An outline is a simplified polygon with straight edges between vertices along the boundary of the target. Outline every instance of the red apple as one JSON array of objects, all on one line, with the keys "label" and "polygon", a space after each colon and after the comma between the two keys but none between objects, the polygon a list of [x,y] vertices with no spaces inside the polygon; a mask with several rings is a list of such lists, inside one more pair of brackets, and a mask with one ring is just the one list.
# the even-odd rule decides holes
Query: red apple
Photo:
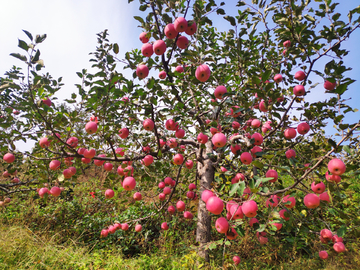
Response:
[{"label": "red apple", "polygon": [[148,37],[151,35],[146,33],[147,32],[142,32],[139,37],[139,38],[142,43],[146,43],[150,40],[149,39]]},{"label": "red apple", "polygon": [[221,85],[217,87],[216,88],[214,92],[214,96],[218,99],[223,99],[223,95],[228,92],[227,91],[227,90],[225,86]]},{"label": "red apple", "polygon": [[176,31],[174,25],[171,23],[170,23],[164,28],[164,32],[167,38],[171,39],[175,39],[178,34],[178,31]]},{"label": "red apple", "polygon": [[185,32],[187,30],[188,24],[186,19],[182,17],[178,17],[175,21],[174,23],[174,27],[177,32]]},{"label": "red apple", "polygon": [[279,211],[279,214],[281,218],[287,221],[291,218],[284,216],[286,215],[284,214],[289,212],[285,209],[283,209]]},{"label": "red apple", "polygon": [[214,193],[210,190],[204,190],[202,193],[201,198],[206,204],[208,200],[208,199],[213,196],[214,196]]},{"label": "red apple", "polygon": [[281,74],[277,74],[274,76],[274,80],[277,84],[278,83],[282,82],[283,78]]},{"label": "red apple", "polygon": [[297,133],[295,129],[293,128],[288,128],[284,131],[284,135],[286,139],[291,139],[295,138]]},{"label": "red apple", "polygon": [[193,214],[191,212],[187,211],[185,211],[183,215],[185,219],[193,219]]},{"label": "red apple", "polygon": [[185,210],[185,206],[186,206],[184,202],[183,201],[179,201],[176,203],[176,207],[179,212],[183,212]]},{"label": "red apple", "polygon": [[105,171],[112,171],[113,168],[113,164],[111,163],[105,163],[104,166],[103,165]]},{"label": "red apple", "polygon": [[245,201],[242,205],[242,211],[246,217],[247,217],[251,218],[256,216],[257,214],[258,207],[256,202],[252,200],[248,200],[250,201]]},{"label": "red apple", "polygon": [[304,123],[300,123],[297,127],[297,130],[299,134],[305,135],[310,130],[310,126],[305,122],[302,122]]},{"label": "red apple", "polygon": [[149,68],[145,65],[141,64],[143,65],[139,65],[136,70],[136,75],[141,79],[146,78],[148,76],[149,72]]},{"label": "red apple", "polygon": [[198,80],[202,82],[204,82],[208,80],[211,74],[210,68],[205,64],[201,64],[203,65],[198,66],[196,70],[195,75]]},{"label": "red apple", "polygon": [[320,232],[320,236],[324,239],[328,241],[332,239],[333,238],[333,234],[330,230],[326,229],[322,229]]},{"label": "red apple", "polygon": [[293,94],[296,96],[301,96],[305,95],[305,89],[303,85],[298,85],[294,87],[293,90]]},{"label": "red apple", "polygon": [[139,192],[135,192],[133,196],[134,200],[136,201],[140,201],[142,198],[142,194]]},{"label": "red apple", "polygon": [[274,179],[270,180],[269,181],[269,182],[273,182],[272,183],[277,181],[278,177],[278,175],[277,171],[271,169],[267,171],[265,176],[268,178],[272,177]]},{"label": "red apple", "polygon": [[208,140],[208,136],[202,133],[199,133],[197,137],[198,142],[202,144],[206,144],[206,143]]},{"label": "red apple", "polygon": [[50,193],[52,196],[57,197],[60,195],[61,191],[59,187],[55,186],[51,188]]},{"label": "red apple", "polygon": [[250,153],[248,152],[244,152],[240,155],[240,159],[242,163],[247,165],[251,164],[252,160],[252,157]]},{"label": "red apple", "polygon": [[58,170],[60,168],[61,162],[57,160],[52,160],[49,164],[49,168],[52,170]]},{"label": "red apple", "polygon": [[[94,159],[94,164],[97,166],[102,166],[105,162],[105,160],[98,160]],[[99,154],[98,157],[106,157],[106,155],[104,154]]]},{"label": "red apple", "polygon": [[101,235],[99,235],[103,238],[107,237],[109,232],[108,231],[107,229],[103,229],[101,232]]},{"label": "red apple", "polygon": [[189,41],[186,36],[179,36],[176,43],[177,47],[181,49],[186,49],[188,47],[189,43]]},{"label": "red apple", "polygon": [[50,99],[47,97],[43,99],[42,98],[42,102],[46,105],[50,107],[52,103]]},{"label": "red apple", "polygon": [[328,170],[329,170],[331,174],[336,175],[341,175],[346,172],[346,167],[343,161],[339,160],[341,159],[332,159],[328,164]]},{"label": "red apple", "polygon": [[269,207],[273,208],[277,206],[280,200],[280,198],[276,195],[271,195],[269,199],[267,199],[266,203],[266,207],[269,208]]},{"label": "red apple", "polygon": [[71,148],[75,148],[78,144],[78,139],[75,137],[70,137],[66,142]]},{"label": "red apple", "polygon": [[228,230],[229,228],[229,224],[225,217],[221,217],[217,219],[215,223],[215,227],[218,232],[221,233],[225,234]]},{"label": "red apple", "polygon": [[264,100],[262,100],[259,104],[259,110],[263,112],[267,112],[268,110],[268,108]]},{"label": "red apple", "polygon": [[165,53],[166,49],[166,43],[162,40],[158,40],[154,43],[153,48],[153,49],[156,55],[163,55]]},{"label": "red apple", "polygon": [[107,189],[105,192],[105,198],[109,199],[113,197],[114,197],[114,191],[111,189]]},{"label": "red apple", "polygon": [[39,195],[42,199],[45,194],[50,194],[50,192],[45,186],[44,188],[40,188],[38,192]]},{"label": "red apple", "polygon": [[319,253],[319,257],[324,260],[328,258],[328,254],[327,251],[320,251]]},{"label": "red apple", "polygon": [[315,194],[309,193],[311,194],[307,194],[304,198],[304,203],[307,208],[312,209],[313,209],[319,206],[320,202],[320,198]]},{"label": "red apple", "polygon": [[212,142],[215,146],[220,148],[221,147],[225,146],[227,141],[227,140],[226,136],[222,133],[216,133],[212,138]]},{"label": "red apple", "polygon": [[192,160],[188,160],[185,162],[185,166],[189,169],[192,169],[193,167],[193,161]]},{"label": "red apple", "polygon": [[327,181],[332,182],[339,183],[341,181],[341,177],[338,175],[330,175],[327,171],[325,175]]},{"label": "red apple", "polygon": [[136,226],[135,224],[135,231],[137,232],[141,232],[142,230],[142,225],[141,224],[137,224]]},{"label": "red apple", "polygon": [[341,253],[345,251],[345,245],[341,242],[337,242],[333,245],[333,248],[337,253]]},{"label": "red apple", "polygon": [[161,229],[166,230],[170,229],[169,228],[168,224],[166,223],[168,222],[163,222],[161,225]]},{"label": "red apple", "polygon": [[141,51],[143,56],[147,57],[151,57],[152,56],[154,52],[153,49],[153,45],[149,43],[144,43],[142,46]]},{"label": "red apple", "polygon": [[143,162],[145,166],[148,166],[152,164],[154,160],[153,156],[149,155],[148,155],[143,158]]},{"label": "red apple", "polygon": [[129,176],[125,178],[122,184],[122,185],[125,190],[130,191],[134,189],[136,185],[136,182],[134,178]]},{"label": "red apple", "polygon": [[167,75],[165,71],[160,71],[159,74],[159,78],[161,79],[165,79]]},{"label": "red apple", "polygon": [[3,156],[3,160],[7,163],[13,163],[15,160],[15,156],[11,153],[7,153]]},{"label": "red apple", "polygon": [[249,220],[249,224],[252,228],[254,224],[257,223],[259,224],[259,220],[256,218],[252,218]]},{"label": "red apple", "polygon": [[303,71],[297,71],[294,76],[295,79],[301,81],[303,81],[305,79],[306,75]]},{"label": "red apple", "polygon": [[324,86],[325,89],[330,91],[334,90],[336,86],[336,82],[332,83],[329,81],[325,81]]},{"label": "red apple", "polygon": [[83,154],[83,155],[85,158],[92,159],[96,154],[96,153],[95,149],[92,149],[88,150],[86,148]]},{"label": "red apple", "polygon": [[287,150],[285,154],[288,159],[292,158],[293,156],[295,158],[296,157],[296,153],[295,150],[291,149],[290,149],[288,150]]},{"label": "red apple", "polygon": [[260,127],[261,123],[258,119],[255,119],[251,121],[251,125],[253,128],[257,128]]},{"label": "red apple", "polygon": [[283,46],[287,48],[289,48],[291,46],[291,42],[292,41],[288,40],[284,42],[283,41]]},{"label": "red apple", "polygon": [[[290,208],[291,208],[295,207],[296,201],[294,197],[290,197],[290,195],[286,195],[286,197],[285,195],[282,201],[283,202],[285,207]],[[288,203],[289,201],[290,203],[290,204]]]},{"label": "red apple", "polygon": [[324,192],[326,188],[325,184],[322,182],[321,182],[317,184],[316,185],[315,181],[311,184],[311,188],[313,192],[319,194]]},{"label": "red apple", "polygon": [[40,139],[39,144],[41,148],[49,147],[50,146],[50,142],[47,137],[44,137]]},{"label": "red apple", "polygon": [[188,21],[188,26],[186,30],[185,29],[185,33],[189,35],[194,35],[192,34],[196,33],[197,27],[196,23],[194,21],[190,26]]},{"label": "red apple", "polygon": [[219,215],[223,211],[224,205],[223,201],[219,198],[215,196],[209,197],[206,203],[206,206],[207,210],[215,215]]},{"label": "red apple", "polygon": [[147,119],[143,121],[143,125],[144,129],[148,131],[152,131],[154,127],[154,123],[151,119]]},{"label": "red apple", "polygon": [[261,145],[263,142],[263,138],[261,134],[259,133],[255,133],[250,137],[254,139],[254,145]]},{"label": "red apple", "polygon": [[168,211],[171,215],[175,213],[175,209],[176,210],[174,206],[169,206],[168,209]]},{"label": "red apple", "polygon": [[328,192],[324,192],[320,194],[319,197],[321,201],[325,201],[330,202],[330,198]]},{"label": "red apple", "polygon": [[177,66],[175,69],[176,72],[183,73],[184,72],[184,68],[181,66]]}]

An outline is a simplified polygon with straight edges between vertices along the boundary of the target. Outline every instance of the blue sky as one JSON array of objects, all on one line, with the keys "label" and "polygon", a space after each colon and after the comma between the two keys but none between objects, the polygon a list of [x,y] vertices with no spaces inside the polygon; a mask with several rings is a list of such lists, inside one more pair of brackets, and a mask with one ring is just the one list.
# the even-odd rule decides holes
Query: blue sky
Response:
[{"label": "blue sky", "polygon": [[[78,92],[73,84],[80,83],[79,79],[75,73],[81,69],[90,67],[89,58],[89,53],[95,50],[96,44],[96,34],[108,28],[111,42],[118,42],[120,49],[120,58],[128,51],[134,48],[142,48],[138,37],[142,30],[136,26],[138,22],[133,19],[133,15],[143,15],[138,9],[137,0],[130,4],[123,0],[105,0],[101,1],[87,0],[54,0],[50,1],[44,0],[15,0],[13,1],[3,1],[1,8],[3,12],[0,18],[0,34],[3,40],[0,53],[0,70],[1,76],[14,64],[20,66],[22,62],[8,55],[13,52],[22,52],[17,46],[18,38],[28,41],[22,29],[29,31],[34,35],[47,33],[48,37],[44,43],[40,45],[41,57],[45,63],[46,70],[56,78],[62,76],[65,85],[58,95],[60,99],[69,97],[72,92]],[[344,59],[345,63],[354,69],[345,75],[355,79],[360,76],[360,52],[358,48],[360,40],[360,30],[354,32],[350,39],[343,44],[351,52]],[[354,107],[360,107],[358,100],[360,99],[360,82],[358,81],[350,86],[350,90],[343,98],[352,98],[348,103]],[[345,18],[348,9],[356,7],[360,1],[340,1],[340,12]],[[230,24],[219,16],[211,15],[218,30],[226,30]],[[324,94],[321,80],[318,88],[313,89],[312,94],[306,97],[314,101]],[[346,122],[357,122],[360,118],[360,112],[347,115]],[[126,70],[125,74],[131,76],[132,71]],[[236,15],[237,11],[230,10],[231,15]]]}]

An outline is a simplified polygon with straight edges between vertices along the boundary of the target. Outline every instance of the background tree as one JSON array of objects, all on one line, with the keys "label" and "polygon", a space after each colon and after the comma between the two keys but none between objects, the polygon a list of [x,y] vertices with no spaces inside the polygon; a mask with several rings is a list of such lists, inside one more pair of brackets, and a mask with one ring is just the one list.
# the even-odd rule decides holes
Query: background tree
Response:
[{"label": "background tree", "polygon": [[[135,17],[145,31],[140,36],[139,48],[127,53],[124,59],[118,56],[119,44],[109,42],[107,30],[98,34],[98,46],[90,59],[97,71],[93,74],[85,69],[77,73],[81,80],[77,86],[78,92],[64,105],[56,106],[50,101],[53,94],[61,89],[61,78],[55,80],[48,74],[39,74],[43,67],[38,46],[47,35],[33,37],[29,32],[24,31],[31,43],[19,40],[19,47],[26,51],[28,55],[11,54],[26,63],[26,71],[15,67],[1,79],[2,153],[13,152],[16,159],[4,168],[12,175],[25,157],[29,162],[30,169],[22,173],[20,182],[0,184],[1,190],[6,194],[22,190],[20,186],[46,182],[50,186],[71,186],[92,160],[108,170],[107,179],[116,191],[133,190],[133,179],[124,180],[131,174],[136,180],[136,190],[150,196],[159,191],[154,189],[165,177],[172,177],[170,195],[163,189],[160,201],[156,200],[153,213],[139,219],[120,221],[134,224],[159,215],[168,209],[169,204],[175,204],[180,212],[185,210],[179,202],[185,200],[189,183],[197,186],[198,201],[196,222],[200,256],[209,261],[209,249],[226,241],[211,242],[211,214],[218,215],[223,213],[225,201],[227,213],[224,227],[230,220],[230,228],[224,230],[226,238],[232,239],[245,234],[246,220],[257,216],[259,225],[254,225],[261,245],[268,241],[266,233],[277,236],[276,231],[286,224],[287,213],[281,220],[280,207],[289,208],[294,200],[293,222],[303,217],[304,205],[303,198],[315,192],[311,185],[323,180],[328,191],[325,201],[331,201],[345,185],[337,182],[338,176],[325,176],[330,161],[345,154],[356,156],[350,147],[359,140],[353,136],[360,123],[343,123],[344,114],[355,111],[341,98],[354,80],[346,77],[347,68],[342,59],[348,52],[340,46],[359,26],[359,8],[349,11],[349,23],[342,22],[334,4],[327,0],[318,4],[301,1],[254,1],[251,5],[240,0],[236,5],[238,16],[225,15],[222,2],[189,1],[140,1],[140,10],[145,12],[144,17]],[[316,216],[324,221],[323,212],[333,207],[322,202],[320,207],[315,207],[306,218],[309,222],[300,228],[300,233],[319,232],[323,225],[313,222]],[[228,32],[217,32],[208,16],[212,12],[222,15],[230,23]],[[20,140],[43,140],[30,152],[18,152],[13,142]],[[338,142],[326,137],[323,131],[329,121],[333,121],[343,136]],[[325,94],[312,99],[307,97],[318,83],[324,84]],[[359,163],[357,158],[345,168],[349,176],[357,170]],[[133,78],[127,78],[122,74],[121,67],[133,69]],[[56,171],[58,164],[54,160],[61,161],[62,176]],[[97,154],[84,152],[78,148],[95,149]],[[341,146],[347,139],[354,141],[348,147]],[[183,217],[192,219],[193,213],[186,211]],[[340,224],[338,234],[344,234],[344,224]],[[75,174],[69,173],[68,167],[76,167]],[[207,191],[211,195],[208,204],[204,195]],[[252,205],[246,215],[245,207],[250,201]],[[79,131],[78,126],[84,126],[87,133]],[[104,195],[109,198],[115,195],[110,191]],[[327,59],[325,64],[320,64],[322,59]],[[328,18],[327,25],[322,18]]]}]

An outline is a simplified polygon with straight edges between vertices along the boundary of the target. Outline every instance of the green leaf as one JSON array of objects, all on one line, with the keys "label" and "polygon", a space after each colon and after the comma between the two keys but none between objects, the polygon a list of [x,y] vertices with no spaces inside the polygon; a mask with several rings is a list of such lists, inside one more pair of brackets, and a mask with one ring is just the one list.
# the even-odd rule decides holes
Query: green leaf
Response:
[{"label": "green leaf", "polygon": [[312,22],[313,22],[317,21],[311,16],[307,14],[303,16],[308,20]]},{"label": "green leaf", "polygon": [[337,234],[339,237],[343,237],[345,235],[347,228],[345,225],[343,225],[337,230]]},{"label": "green leaf", "polygon": [[222,8],[218,9],[216,12],[218,13],[216,14],[225,15],[225,13],[224,9],[220,9]]},{"label": "green leaf", "polygon": [[37,35],[35,41],[35,43],[41,43],[46,39],[47,35],[45,34],[41,35]]},{"label": "green leaf", "polygon": [[28,51],[29,47],[25,41],[24,43],[24,41],[19,39],[18,42],[18,47],[19,47],[25,50],[26,51]]},{"label": "green leaf", "polygon": [[236,22],[234,17],[230,16],[224,16],[224,19],[228,21],[229,21],[232,26],[236,26]]},{"label": "green leaf", "polygon": [[115,54],[118,54],[119,52],[119,45],[116,43],[114,43],[113,46],[113,50]]},{"label": "green leaf", "polygon": [[139,16],[134,16],[134,19],[138,21],[142,24],[144,24],[144,22],[143,18],[142,18]]},{"label": "green leaf", "polygon": [[350,147],[348,145],[344,145],[343,148],[344,152],[345,150],[350,156],[352,154],[351,151]]},{"label": "green leaf", "polygon": [[31,33],[25,30],[22,30],[29,38],[32,42],[33,41],[33,37]]},{"label": "green leaf", "polygon": [[258,160],[254,160],[251,164],[258,168],[262,169],[264,165]]},{"label": "green leaf", "polygon": [[26,56],[22,55],[18,53],[11,53],[10,55],[21,60],[22,61],[26,62],[27,60]]},{"label": "green leaf", "polygon": [[31,62],[32,63],[36,63],[39,59],[40,54],[40,50],[37,50],[35,56],[32,57]]},{"label": "green leaf", "polygon": [[255,182],[255,187],[257,187],[262,183],[264,183],[274,179],[273,177],[267,177],[265,178],[261,178],[257,179],[256,184]]}]

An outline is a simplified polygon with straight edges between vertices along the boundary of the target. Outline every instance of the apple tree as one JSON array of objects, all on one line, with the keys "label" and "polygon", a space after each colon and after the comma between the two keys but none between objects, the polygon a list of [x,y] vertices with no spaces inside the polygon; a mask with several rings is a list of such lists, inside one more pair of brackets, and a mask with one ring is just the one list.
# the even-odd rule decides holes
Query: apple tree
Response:
[{"label": "apple tree", "polygon": [[[345,74],[349,69],[345,63],[348,51],[341,46],[360,26],[359,7],[349,11],[347,24],[337,10],[337,4],[329,0],[317,1],[276,0],[270,1],[230,1],[226,2],[191,0],[173,1],[139,0],[139,8],[144,15],[135,17],[141,28],[138,47],[123,56],[119,56],[119,44],[110,42],[108,31],[97,34],[98,46],[91,55],[92,71],[83,70],[77,73],[80,81],[71,97],[61,104],[53,102],[55,93],[62,90],[61,78],[55,79],[43,72],[44,66],[39,47],[47,35],[34,36],[25,30],[29,43],[19,39],[19,47],[27,53],[11,54],[24,63],[26,68],[13,67],[1,79],[1,149],[4,173],[0,184],[1,196],[8,201],[17,193],[37,191],[41,197],[57,196],[91,166],[101,166],[113,188],[104,191],[104,198],[133,197],[136,201],[152,195],[154,212],[137,220],[123,220],[101,231],[102,238],[119,229],[127,231],[130,225],[141,232],[143,220],[160,217],[161,213],[178,214],[197,223],[196,239],[199,244],[198,255],[209,261],[209,250],[227,240],[237,241],[249,225],[260,244],[265,244],[274,237],[281,237],[281,228],[291,231],[299,219],[307,219],[298,232],[306,236],[309,232],[326,244],[333,239],[335,252],[343,252],[345,247],[339,239],[344,235],[346,224],[330,224],[324,221],[324,214],[330,209],[337,211],[334,200],[347,187],[346,180],[358,171],[359,161],[353,149],[359,142],[355,132],[359,130],[360,123],[345,123],[345,114],[356,112],[342,98],[354,81]],[[15,145],[18,140],[38,142],[31,151],[22,151]],[[323,131],[332,122],[341,136],[336,140]],[[197,213],[188,210],[189,200],[197,202]],[[228,26],[226,31],[217,31],[216,24],[220,22]],[[225,236],[218,241],[213,241],[213,234]],[[163,230],[169,229],[167,223],[159,221]],[[320,258],[328,257],[326,251],[321,251]],[[27,168],[23,171],[16,171],[22,166]],[[241,259],[235,256],[235,265]]]}]

